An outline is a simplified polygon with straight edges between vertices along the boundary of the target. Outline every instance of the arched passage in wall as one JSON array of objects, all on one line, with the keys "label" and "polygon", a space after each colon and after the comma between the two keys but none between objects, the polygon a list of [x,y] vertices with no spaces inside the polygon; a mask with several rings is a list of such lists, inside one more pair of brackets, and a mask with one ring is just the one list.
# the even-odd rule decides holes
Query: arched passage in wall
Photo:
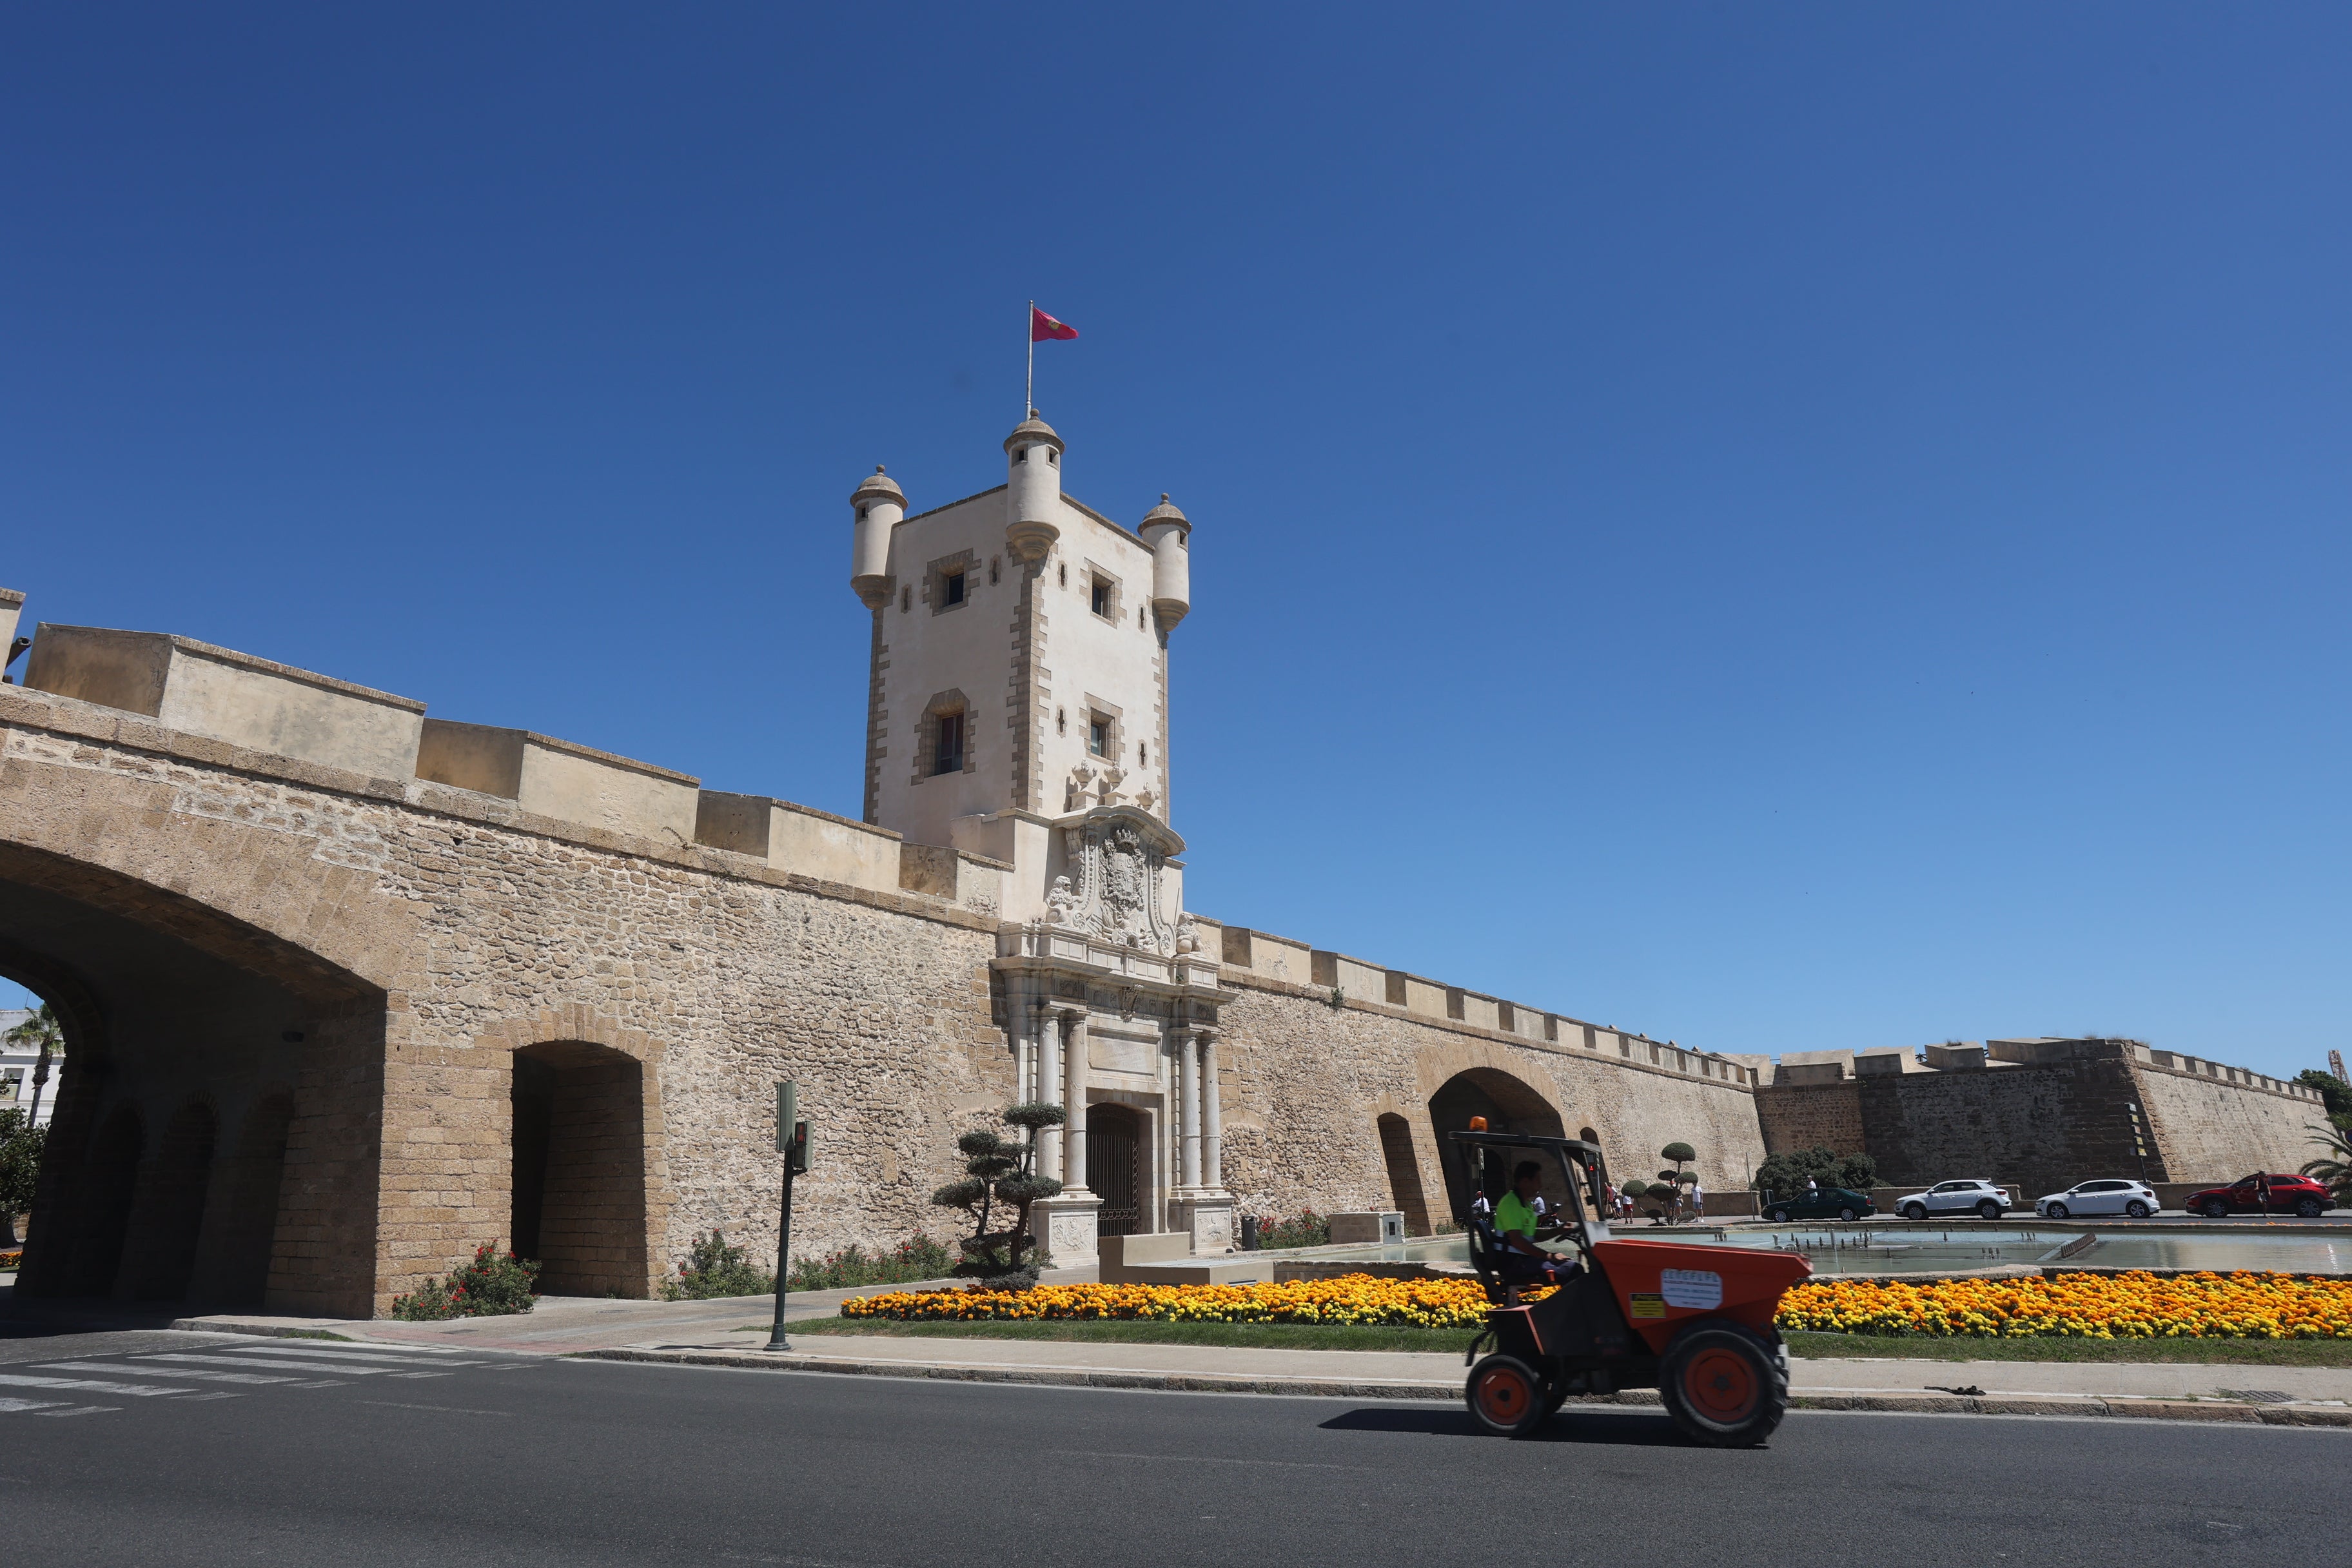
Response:
[{"label": "arched passage in wall", "polygon": [[[320,1312],[367,1312],[373,1290],[376,1192],[372,1126],[382,1111],[383,994],[322,959],[187,897],[100,866],[0,842],[0,971],[56,1007],[67,1039],[17,1289],[28,1297],[106,1296]],[[289,1127],[310,1125],[308,1182],[281,1184]],[[300,1227],[324,1245],[288,1248],[277,1289],[265,1291],[277,1237]],[[250,1152],[257,1165],[234,1173],[225,1164],[248,1152],[237,1130],[263,1126]],[[274,1097],[279,1108],[256,1122],[255,1112]],[[299,1101],[289,1085],[314,1084]]]},{"label": "arched passage in wall", "polygon": [[512,1082],[512,1249],[542,1264],[537,1289],[551,1295],[646,1297],[648,1288],[644,1067],[636,1058],[610,1047],[581,1041],[553,1041],[516,1049]]},{"label": "arched passage in wall", "polygon": [[1419,1237],[1431,1234],[1432,1228],[1418,1162],[1414,1153],[1409,1124],[1404,1117],[1390,1111],[1377,1117],[1377,1128],[1393,1205],[1403,1216],[1408,1235]]},{"label": "arched passage in wall", "polygon": [[[1441,1085],[1429,1100],[1429,1110],[1447,1185],[1449,1212],[1461,1216],[1481,1184],[1493,1189],[1487,1195],[1499,1197],[1503,1184],[1497,1174],[1475,1175],[1448,1134],[1468,1129],[1474,1117],[1486,1117],[1488,1131],[1564,1137],[1561,1115],[1538,1090],[1520,1079],[1497,1068],[1480,1067],[1459,1072]],[[1546,1189],[1557,1184],[1557,1173],[1547,1170]]]}]

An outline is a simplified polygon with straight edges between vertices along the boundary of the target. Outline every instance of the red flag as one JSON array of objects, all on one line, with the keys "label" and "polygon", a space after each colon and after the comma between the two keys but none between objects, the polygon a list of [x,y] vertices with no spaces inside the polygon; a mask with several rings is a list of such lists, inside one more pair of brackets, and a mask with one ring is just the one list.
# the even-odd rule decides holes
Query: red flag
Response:
[{"label": "red flag", "polygon": [[1032,305],[1031,342],[1053,340],[1076,340],[1079,335],[1077,330],[1052,317]]}]

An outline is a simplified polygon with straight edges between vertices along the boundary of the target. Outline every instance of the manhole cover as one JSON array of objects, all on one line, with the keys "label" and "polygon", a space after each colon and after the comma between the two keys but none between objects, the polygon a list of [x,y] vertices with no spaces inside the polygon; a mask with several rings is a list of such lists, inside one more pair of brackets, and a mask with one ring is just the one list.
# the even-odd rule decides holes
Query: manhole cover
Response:
[{"label": "manhole cover", "polygon": [[2222,1397],[2260,1404],[2283,1404],[2292,1402],[2294,1395],[2285,1392],[2264,1390],[2235,1390],[2222,1389],[2217,1391]]}]

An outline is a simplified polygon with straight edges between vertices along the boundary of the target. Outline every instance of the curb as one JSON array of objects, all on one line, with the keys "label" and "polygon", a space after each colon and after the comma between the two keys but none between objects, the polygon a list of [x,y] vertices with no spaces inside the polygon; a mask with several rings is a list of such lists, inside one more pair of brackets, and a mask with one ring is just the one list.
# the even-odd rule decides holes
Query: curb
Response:
[{"label": "curb", "polygon": [[[1033,1367],[997,1367],[875,1361],[797,1353],[621,1349],[574,1352],[567,1358],[718,1367],[775,1373],[804,1372],[984,1383],[1154,1391],[1451,1402],[1462,1397],[1458,1384],[1420,1382],[1400,1383]],[[2300,1426],[2352,1428],[2352,1408],[2317,1408],[2220,1402],[2116,1398],[1979,1397],[1934,1394],[1793,1394],[1790,1408],[1904,1414],[2092,1416]],[[1657,1407],[1661,1398],[1655,1390],[1632,1390],[1611,1395],[1573,1397],[1570,1405]]]},{"label": "curb", "polygon": [[[326,1328],[263,1321],[228,1321],[189,1318],[173,1321],[168,1327],[173,1331],[292,1339],[323,1339],[351,1342],[357,1336],[340,1332]],[[337,1321],[340,1327],[358,1327],[362,1324]]]}]

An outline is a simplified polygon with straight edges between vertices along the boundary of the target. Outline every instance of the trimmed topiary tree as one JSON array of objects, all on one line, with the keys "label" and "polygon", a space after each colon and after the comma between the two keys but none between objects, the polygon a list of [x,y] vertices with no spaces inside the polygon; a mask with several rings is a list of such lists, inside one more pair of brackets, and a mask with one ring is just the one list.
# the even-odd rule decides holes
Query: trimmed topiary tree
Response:
[{"label": "trimmed topiary tree", "polygon": [[1002,1122],[1020,1130],[1021,1136],[1011,1140],[991,1128],[977,1128],[958,1137],[958,1149],[965,1157],[966,1177],[935,1190],[933,1205],[963,1211],[973,1224],[973,1234],[960,1243],[961,1258],[953,1268],[954,1275],[978,1279],[987,1289],[1021,1289],[1035,1284],[1039,1269],[1031,1256],[1036,1243],[1029,1232],[1029,1215],[1034,1203],[1061,1194],[1064,1185],[1057,1180],[1034,1174],[1037,1132],[1066,1121],[1064,1107],[1040,1101],[1009,1106],[1002,1114]]}]

